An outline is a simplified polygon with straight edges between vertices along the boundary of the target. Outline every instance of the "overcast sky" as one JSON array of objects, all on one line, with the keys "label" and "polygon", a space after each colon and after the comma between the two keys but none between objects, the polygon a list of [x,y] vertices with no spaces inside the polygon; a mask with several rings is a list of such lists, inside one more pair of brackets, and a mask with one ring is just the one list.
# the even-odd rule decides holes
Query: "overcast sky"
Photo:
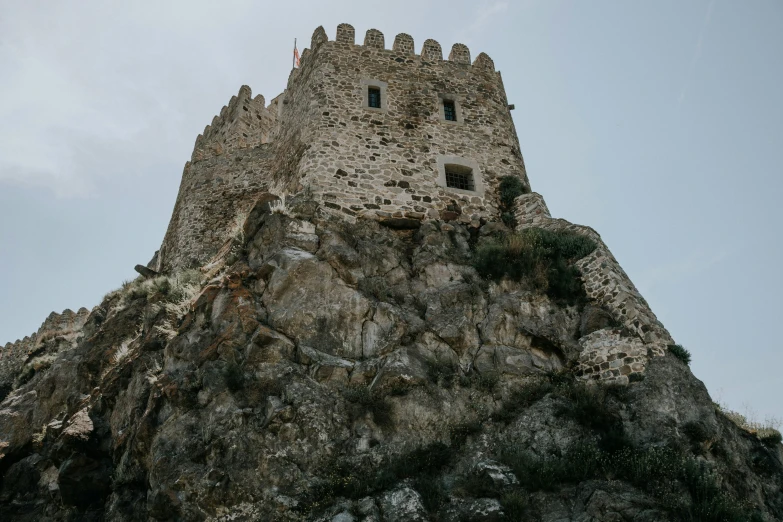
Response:
[{"label": "overcast sky", "polygon": [[706,383],[714,399],[759,418],[783,416],[781,335],[775,329],[783,317],[783,250],[781,246],[783,151],[783,4],[779,0],[533,1],[335,1],[261,2],[0,0],[0,345],[32,333],[51,311],[95,306],[106,293],[134,276],[133,265],[147,262],[161,242],[173,207],[182,171],[196,137],[244,83],[270,100],[286,86],[294,37],[305,47],[319,24],[333,40],[338,22],[353,23],[360,43],[367,28],[381,29],[389,47],[399,31],[413,35],[418,53],[425,38],[437,38],[446,52],[457,41],[492,57],[504,80],[533,189],[543,194],[554,216],[596,228],[673,336],[693,353],[692,370]]}]

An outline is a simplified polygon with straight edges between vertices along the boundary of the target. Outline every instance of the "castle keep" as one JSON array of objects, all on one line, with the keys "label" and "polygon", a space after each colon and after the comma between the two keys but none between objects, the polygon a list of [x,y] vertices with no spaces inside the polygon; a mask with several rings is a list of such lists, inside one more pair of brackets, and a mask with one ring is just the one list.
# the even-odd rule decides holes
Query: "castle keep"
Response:
[{"label": "castle keep", "polygon": [[150,268],[169,273],[204,264],[222,248],[246,213],[261,196],[302,194],[318,204],[318,211],[347,219],[368,218],[399,226],[414,226],[424,220],[454,221],[475,227],[500,219],[498,186],[501,177],[514,176],[520,180],[524,191],[513,203],[517,230],[534,227],[589,236],[599,247],[577,263],[588,297],[636,336],[632,343],[618,331],[601,330],[580,339],[581,353],[577,373],[585,378],[627,382],[630,374],[642,373],[650,356],[662,356],[672,339],[594,229],[552,218],[542,196],[531,191],[502,80],[491,59],[482,52],[473,61],[467,46],[454,43],[446,59],[438,41],[425,40],[418,55],[411,36],[399,33],[388,50],[383,33],[370,28],[359,45],[352,25],[340,24],[332,41],[321,26],[313,34],[310,48],[303,51],[299,68],[291,71],[286,90],[266,105],[263,96],[252,97],[250,88],[245,85],[197,139],[191,161],[186,164],[177,201],[163,244]]},{"label": "castle keep", "polygon": [[299,68],[292,71],[285,91],[266,106],[263,95],[252,98],[250,89],[245,85],[197,139],[191,161],[186,164],[176,205],[155,269],[170,271],[201,264],[218,250],[235,220],[264,190],[283,195],[308,191],[324,212],[377,219],[405,219],[448,218],[478,225],[481,220],[498,218],[497,186],[500,176],[518,176],[529,191],[525,168],[500,73],[486,54],[480,54],[472,61],[468,47],[454,43],[446,59],[438,41],[426,40],[417,55],[412,37],[399,33],[388,50],[383,33],[373,29],[368,30],[361,45],[357,43],[352,25],[339,24],[335,40],[329,40],[322,26],[314,32],[310,48],[303,51]]}]

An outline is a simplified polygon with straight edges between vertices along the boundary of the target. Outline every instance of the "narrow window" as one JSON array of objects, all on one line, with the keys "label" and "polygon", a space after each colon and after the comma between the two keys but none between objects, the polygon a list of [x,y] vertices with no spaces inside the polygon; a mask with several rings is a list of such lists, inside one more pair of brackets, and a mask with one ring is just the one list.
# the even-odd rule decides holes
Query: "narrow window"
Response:
[{"label": "narrow window", "polygon": [[381,89],[377,87],[368,87],[368,107],[375,108],[381,108]]},{"label": "narrow window", "polygon": [[473,175],[473,170],[469,167],[459,165],[445,164],[446,185],[448,188],[452,188],[471,191],[475,190]]},{"label": "narrow window", "polygon": [[443,103],[444,116],[445,120],[450,121],[457,121],[455,105],[454,101],[450,100],[444,100]]}]

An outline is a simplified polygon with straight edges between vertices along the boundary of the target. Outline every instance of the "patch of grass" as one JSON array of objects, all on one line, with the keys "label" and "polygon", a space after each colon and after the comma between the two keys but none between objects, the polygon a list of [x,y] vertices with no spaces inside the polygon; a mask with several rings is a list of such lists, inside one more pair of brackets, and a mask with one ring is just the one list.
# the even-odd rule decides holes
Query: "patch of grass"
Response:
[{"label": "patch of grass", "polygon": [[468,438],[469,437],[481,431],[482,427],[481,421],[477,420],[471,422],[461,423],[450,427],[449,432],[451,445],[459,447],[465,444]]},{"label": "patch of grass", "polygon": [[496,497],[501,494],[500,488],[497,487],[489,476],[485,474],[473,473],[469,473],[458,481],[459,488],[464,494],[464,496],[476,498],[487,498]]},{"label": "patch of grass", "polygon": [[479,245],[474,256],[474,266],[479,274],[486,279],[499,280],[505,277],[518,281],[524,279],[530,282],[536,290],[543,292],[553,299],[572,304],[585,299],[584,289],[579,272],[572,264],[592,252],[597,246],[593,240],[585,236],[565,231],[551,231],[539,228],[529,228],[519,233],[507,234]]},{"label": "patch of grass", "polygon": [[0,402],[2,402],[8,395],[12,391],[12,387],[10,384],[4,383],[0,385]]},{"label": "patch of grass", "polygon": [[503,519],[516,522],[524,519],[524,517],[528,515],[527,511],[528,504],[526,496],[519,492],[512,492],[505,494],[499,499],[505,516]]},{"label": "patch of grass", "polygon": [[509,446],[502,448],[499,457],[500,461],[509,466],[520,482],[521,486],[530,491],[553,491],[568,483],[577,483],[597,475],[601,467],[601,460],[604,456],[597,446],[588,443],[575,445],[564,454],[553,454],[545,456],[538,456],[519,446]]},{"label": "patch of grass", "polygon": [[520,412],[527,408],[548,394],[554,391],[557,385],[552,382],[552,376],[548,377],[543,377],[514,391],[507,400],[503,401],[500,408],[491,416],[494,421],[508,423],[518,416]]},{"label": "patch of grass", "polygon": [[721,489],[715,473],[702,462],[692,459],[687,459],[682,464],[677,477],[683,483],[690,494],[691,498],[689,505],[675,507],[675,511],[684,521],[717,522],[752,522],[757,519],[757,515],[750,510],[750,506],[738,500]]},{"label": "patch of grass", "polygon": [[668,350],[675,356],[688,366],[691,361],[691,353],[685,348],[679,344],[668,344]]},{"label": "patch of grass", "polygon": [[779,431],[773,429],[769,429],[764,433],[758,434],[759,438],[764,445],[770,448],[773,448],[783,442],[783,437]]},{"label": "patch of grass", "polygon": [[601,449],[610,452],[619,450],[628,445],[621,420],[618,416],[610,411],[607,406],[607,395],[614,390],[604,386],[591,386],[578,382],[574,382],[567,386],[560,386],[557,391],[557,395],[568,400],[556,413],[569,417],[581,425],[595,432],[599,438],[598,444]]},{"label": "patch of grass", "polygon": [[[555,491],[565,484],[581,482],[590,479],[606,479],[623,480],[646,492],[658,500],[660,506],[669,511],[674,520],[685,522],[755,522],[761,519],[749,504],[734,497],[722,488],[716,472],[704,462],[667,447],[654,447],[639,449],[627,447],[613,453],[605,451],[597,444],[590,442],[580,442],[560,454],[537,456],[524,449],[510,445],[500,449],[500,460],[512,468],[524,489],[528,491]],[[683,489],[687,494],[687,498],[682,496]]]},{"label": "patch of grass", "polygon": [[499,381],[499,375],[494,372],[488,372],[486,373],[482,373],[472,376],[471,383],[473,387],[487,393],[493,393],[495,390]]},{"label": "patch of grass", "polygon": [[307,490],[301,499],[297,509],[303,512],[310,512],[329,505],[337,498],[342,497],[352,499],[362,498],[375,492],[389,489],[402,480],[413,479],[414,488],[422,495],[422,499],[428,509],[434,510],[447,499],[444,489],[436,477],[455,455],[456,448],[439,442],[435,442],[387,460],[378,466],[359,469],[343,461],[331,462],[324,466],[327,471],[321,475],[322,479]]}]

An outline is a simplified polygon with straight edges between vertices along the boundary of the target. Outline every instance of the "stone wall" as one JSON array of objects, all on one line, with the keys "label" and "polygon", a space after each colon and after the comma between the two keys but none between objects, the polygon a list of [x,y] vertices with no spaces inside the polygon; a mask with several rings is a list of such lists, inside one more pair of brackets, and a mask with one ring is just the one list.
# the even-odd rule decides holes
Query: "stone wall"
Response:
[{"label": "stone wall", "polygon": [[[197,139],[191,160],[185,167],[176,205],[154,269],[170,272],[199,265],[215,253],[230,232],[237,216],[250,206],[260,191],[294,194],[306,190],[327,212],[378,219],[397,218],[421,219],[430,218],[457,219],[468,224],[498,217],[497,183],[500,176],[519,176],[529,191],[529,184],[500,74],[490,58],[482,53],[471,63],[470,50],[462,44],[454,44],[446,61],[439,42],[426,40],[417,56],[413,39],[407,34],[397,34],[391,49],[386,48],[384,35],[375,29],[368,30],[362,45],[356,45],[353,26],[340,24],[335,40],[330,42],[322,26],[314,32],[310,48],[302,52],[300,68],[292,70],[285,92],[266,106],[263,96],[252,97],[250,88],[245,85]],[[445,167],[453,163],[472,169],[475,191],[446,188]],[[366,92],[369,85],[382,87],[382,109],[367,107]],[[445,121],[442,107],[444,98],[454,102],[458,121]]]},{"label": "stone wall", "polygon": [[518,226],[525,227],[534,226],[551,219],[551,215],[543,198],[540,194],[533,192],[532,193],[524,194],[515,198],[514,202],[515,206],[515,216]]},{"label": "stone wall", "polygon": [[191,163],[213,156],[231,152],[238,149],[253,147],[270,142],[277,123],[277,105],[270,105],[269,109],[265,107],[265,98],[260,94],[253,98],[250,87],[243,85],[240,89],[238,95],[232,97],[228,105],[223,107],[219,115],[214,117],[211,124],[206,126],[202,134],[197,137],[192,156]]},{"label": "stone wall", "polygon": [[[567,231],[590,237],[598,246],[592,253],[576,262],[576,266],[581,274],[587,296],[610,314],[631,336],[605,338],[607,334],[580,339],[584,351],[576,372],[586,378],[616,380],[627,383],[629,373],[643,371],[647,356],[663,356],[668,345],[673,343],[672,337],[655,315],[601,238],[592,228],[574,224],[562,219],[552,219],[542,197],[536,193],[521,195],[515,199],[517,223],[517,231],[534,226],[555,231]],[[634,358],[629,364],[629,372],[621,373],[619,364],[608,358],[619,353],[625,353],[624,358]],[[637,352],[634,347],[639,341],[645,348]],[[602,366],[605,361],[613,364]]]},{"label": "stone wall", "polygon": [[248,211],[259,194],[267,190],[269,167],[273,152],[269,143],[252,148],[239,148],[216,155],[212,155],[185,165],[176,204],[154,268],[159,271],[170,272],[200,266],[215,254],[234,230],[237,222]]},{"label": "stone wall", "polygon": [[257,195],[266,190],[269,179],[269,165],[272,152],[269,144],[277,130],[278,96],[265,109],[263,96],[259,95],[252,99],[250,87],[242,86],[238,95],[232,97],[229,103],[197,139],[191,159],[185,166],[175,207],[154,269],[161,271],[174,271],[200,265],[217,251],[231,232],[238,217],[249,208]]},{"label": "stone wall", "polygon": [[[414,54],[414,40],[406,34],[397,35],[391,50],[386,48],[383,34],[376,30],[368,30],[363,45],[355,45],[353,27],[341,23],[335,41],[328,41],[322,27],[315,31],[311,48],[303,54],[301,68],[292,74],[281,116],[281,151],[302,151],[297,169],[286,169],[288,176],[297,176],[326,207],[345,214],[387,217],[436,218],[448,207],[458,208],[463,221],[497,217],[496,185],[500,176],[518,175],[528,187],[524,165],[501,78],[488,56],[481,54],[471,65],[469,49],[461,44],[454,44],[448,60],[444,60],[440,45],[432,39],[425,42],[419,55]],[[445,188],[438,185],[438,158],[447,161],[454,158],[475,162],[481,175],[475,180],[484,187],[484,194]],[[368,84],[381,87],[384,108],[374,110],[363,103]],[[444,96],[456,102],[460,121],[442,121],[440,108]]]},{"label": "stone wall", "polygon": [[25,364],[32,356],[40,356],[45,354],[47,345],[72,347],[75,341],[81,334],[81,330],[90,312],[85,308],[80,308],[77,313],[67,308],[62,314],[52,312],[43,323],[37,332],[13,343],[8,343],[0,349],[0,387],[10,386],[21,371]]}]

